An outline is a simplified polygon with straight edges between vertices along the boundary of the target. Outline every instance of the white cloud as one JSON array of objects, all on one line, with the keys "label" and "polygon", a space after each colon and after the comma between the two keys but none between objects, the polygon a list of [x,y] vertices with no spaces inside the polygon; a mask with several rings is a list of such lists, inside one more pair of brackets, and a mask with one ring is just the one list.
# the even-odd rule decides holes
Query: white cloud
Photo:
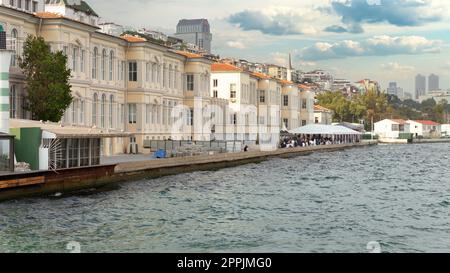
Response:
[{"label": "white cloud", "polygon": [[304,48],[301,53],[301,59],[308,61],[313,60],[335,59],[351,57],[366,56],[378,56],[401,55],[414,55],[430,53],[439,53],[441,50],[442,41],[436,40],[429,40],[423,37],[417,36],[406,36],[394,37],[386,35],[381,35],[359,41],[347,40],[330,43],[318,42],[311,46]]},{"label": "white cloud", "polygon": [[228,47],[236,49],[243,49],[247,48],[242,42],[238,41],[228,41],[227,44]]}]

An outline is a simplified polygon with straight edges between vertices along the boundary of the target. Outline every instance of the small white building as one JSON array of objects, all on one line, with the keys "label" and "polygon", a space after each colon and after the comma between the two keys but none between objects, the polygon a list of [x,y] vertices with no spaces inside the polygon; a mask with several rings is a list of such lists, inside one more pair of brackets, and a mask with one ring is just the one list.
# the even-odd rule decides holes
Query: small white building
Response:
[{"label": "small white building", "polygon": [[53,13],[58,14],[67,18],[81,22],[96,26],[98,26],[99,20],[99,16],[89,5],[86,1],[80,0],[45,0],[45,12]]},{"label": "small white building", "polygon": [[333,111],[319,105],[314,105],[314,112],[315,124],[318,124],[331,125],[333,120]]},{"label": "small white building", "polygon": [[441,127],[441,132],[442,136],[446,137],[450,136],[450,124],[442,124]]},{"label": "small white building", "polygon": [[410,133],[412,133],[416,138],[421,137],[429,138],[432,137],[441,137],[441,125],[438,123],[432,121],[426,120],[408,120],[407,122],[410,126]]},{"label": "small white building", "polygon": [[410,126],[405,120],[399,119],[385,119],[374,124],[374,131],[380,138],[397,139],[399,138],[400,134],[406,133],[410,133]]}]

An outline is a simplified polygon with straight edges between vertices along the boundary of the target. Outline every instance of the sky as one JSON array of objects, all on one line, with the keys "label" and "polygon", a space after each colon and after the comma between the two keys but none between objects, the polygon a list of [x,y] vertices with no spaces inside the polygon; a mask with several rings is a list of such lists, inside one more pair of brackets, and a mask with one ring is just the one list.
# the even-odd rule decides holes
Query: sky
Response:
[{"label": "sky", "polygon": [[244,0],[86,0],[104,20],[138,28],[143,27],[156,29],[172,35],[179,19],[205,18],[209,20],[213,36],[213,53],[218,54],[222,57],[231,57],[245,59],[251,61],[287,65],[288,53],[292,54],[294,67],[304,71],[319,69],[327,70],[337,77],[356,81],[366,78],[379,81],[384,89],[390,81],[395,81],[408,92],[414,92],[414,79],[417,74],[428,75],[432,73],[440,75],[441,89],[450,89],[450,6],[446,0]]}]

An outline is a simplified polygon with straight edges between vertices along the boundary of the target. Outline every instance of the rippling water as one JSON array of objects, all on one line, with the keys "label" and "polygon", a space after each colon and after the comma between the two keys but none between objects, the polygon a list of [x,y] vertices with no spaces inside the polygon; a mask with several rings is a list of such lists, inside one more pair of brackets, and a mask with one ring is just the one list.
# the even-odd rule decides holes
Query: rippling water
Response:
[{"label": "rippling water", "polygon": [[384,252],[450,252],[450,144],[425,144],[427,145],[381,146],[322,153],[288,159],[274,159],[265,162],[211,172],[200,172],[121,184],[115,189],[99,192],[86,192],[69,196],[26,199],[0,203],[0,252],[67,252],[66,245],[70,240],[80,242],[83,252],[311,252],[365,252],[369,241],[379,241]]}]

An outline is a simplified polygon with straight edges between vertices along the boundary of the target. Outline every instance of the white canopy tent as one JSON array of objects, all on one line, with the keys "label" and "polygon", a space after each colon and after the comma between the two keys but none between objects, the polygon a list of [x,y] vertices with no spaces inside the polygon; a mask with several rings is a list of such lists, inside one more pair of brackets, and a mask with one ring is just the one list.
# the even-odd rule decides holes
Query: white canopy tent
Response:
[{"label": "white canopy tent", "polygon": [[318,124],[311,124],[296,129],[290,130],[289,129],[289,133],[299,135],[362,135],[360,132],[353,130],[343,126],[326,125]]}]

